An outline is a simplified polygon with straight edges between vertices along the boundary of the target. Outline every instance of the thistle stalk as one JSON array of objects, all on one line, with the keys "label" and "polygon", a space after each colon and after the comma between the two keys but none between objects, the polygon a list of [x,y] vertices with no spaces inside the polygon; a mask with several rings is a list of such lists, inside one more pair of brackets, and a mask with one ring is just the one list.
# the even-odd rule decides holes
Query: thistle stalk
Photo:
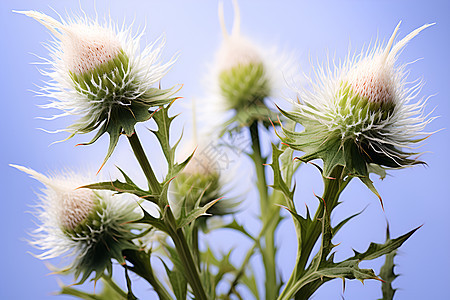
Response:
[{"label": "thistle stalk", "polygon": [[[186,274],[186,278],[191,286],[196,299],[203,300],[207,299],[202,283],[200,279],[199,271],[193,257],[183,232],[181,228],[176,229],[171,227],[169,234],[173,241],[179,257],[184,267]],[[171,223],[175,221],[174,217],[170,209],[167,211],[168,215],[167,222]]]},{"label": "thistle stalk", "polygon": [[[263,228],[267,227],[263,234],[264,240],[264,246],[261,246],[261,251],[266,277],[265,285],[266,299],[276,299],[278,291],[277,285],[278,286],[276,270],[276,264],[275,260],[276,256],[275,241],[275,231],[278,224],[279,212],[279,208],[273,205],[269,198],[268,187],[266,180],[265,167],[267,160],[262,155],[257,120],[251,124],[250,129],[253,153],[252,158],[254,162],[257,178],[257,185],[259,193],[261,214],[261,219],[263,223]],[[274,217],[275,214],[278,217]]]},{"label": "thistle stalk", "polygon": [[[350,177],[346,180],[344,180],[344,167],[340,166],[336,166],[331,173],[331,177],[323,177],[324,185],[324,192],[321,198],[322,199],[312,221],[313,227],[311,231],[306,232],[305,236],[301,236],[302,242],[302,248],[299,247],[299,251],[296,264],[284,289],[277,299],[279,300],[292,299],[295,295],[295,299],[308,299],[309,295],[301,294],[301,287],[299,288],[298,282],[305,282],[306,278],[301,278],[306,275],[307,271],[306,265],[314,246],[322,233],[322,224],[319,219],[323,216],[325,208],[330,213],[338,203],[339,196],[350,181]],[[308,280],[303,286],[311,282],[313,282]]]},{"label": "thistle stalk", "polygon": [[[176,249],[186,273],[186,279],[191,286],[196,299],[203,300],[207,300],[206,295],[201,282],[198,269],[185,237],[182,229],[177,227],[176,221],[171,209],[167,209],[164,221],[170,230],[169,234],[173,241]],[[150,164],[136,132],[134,134],[128,137],[130,144],[137,159],[147,179],[151,192],[157,195],[160,195],[162,191],[160,184],[157,179]]]},{"label": "thistle stalk", "polygon": [[154,194],[159,195],[161,192],[160,184],[157,179],[150,164],[143,148],[136,131],[130,136],[127,137],[137,160],[148,181],[149,187]]}]

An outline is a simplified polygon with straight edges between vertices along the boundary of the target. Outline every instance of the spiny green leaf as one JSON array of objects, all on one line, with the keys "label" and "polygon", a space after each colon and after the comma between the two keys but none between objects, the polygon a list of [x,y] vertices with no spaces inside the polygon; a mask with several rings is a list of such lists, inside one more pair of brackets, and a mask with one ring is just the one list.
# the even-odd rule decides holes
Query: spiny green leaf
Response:
[{"label": "spiny green leaf", "polygon": [[251,270],[251,271],[245,274],[241,277],[241,282],[250,290],[257,300],[261,299],[261,296],[259,295],[259,291],[257,286],[255,274],[255,270],[252,270],[252,269],[250,265],[249,267]]},{"label": "spiny green leaf", "polygon": [[125,265],[124,271],[125,269],[125,274],[127,286],[128,291],[127,296],[127,300],[137,300],[138,298],[133,294],[132,289],[132,282],[128,274],[128,267]]},{"label": "spiny green leaf", "polygon": [[218,264],[216,265],[218,268],[217,274],[214,277],[214,289],[215,289],[225,274],[236,271],[236,268],[231,264],[230,260],[230,256],[233,250],[234,249],[230,249],[227,254],[223,255]]},{"label": "spiny green leaf", "polygon": [[[394,263],[394,259],[396,255],[397,251],[395,250],[390,253],[385,255],[385,262],[381,268],[379,276],[383,279],[382,286],[382,292],[383,298],[379,300],[393,300],[396,289],[393,288],[392,283],[398,276],[394,271],[395,264]],[[386,241],[390,241],[389,223],[386,230]]]},{"label": "spiny green leaf", "polygon": [[113,299],[122,300],[126,300],[127,294],[123,291],[118,286],[112,287],[106,280],[102,279],[103,287],[101,293],[97,294],[93,294],[89,293],[76,289],[71,286],[62,286],[60,291],[57,295],[69,295],[74,296],[80,299],[89,300],[109,300]]},{"label": "spiny green leaf", "polygon": [[169,117],[168,111],[171,105],[165,106],[167,107],[162,107],[154,113],[153,118],[158,126],[157,130],[151,130],[157,138],[160,144],[167,162],[168,164],[168,172],[165,181],[165,183],[169,181],[179,173],[185,166],[188,162],[192,156],[191,156],[182,163],[180,164],[175,163],[175,152],[178,145],[181,139],[181,136],[179,139],[172,147],[170,144],[170,128],[172,121],[178,116]]},{"label": "spiny green leaf", "polygon": [[333,236],[336,235],[339,230],[348,222],[352,219],[356,217],[362,213],[363,213],[366,208],[365,208],[359,212],[352,215],[348,217],[340,222],[334,227],[332,228]]},{"label": "spiny green leaf", "polygon": [[380,195],[373,184],[373,183],[368,176],[366,177],[360,177],[360,179],[369,189],[371,191],[378,197],[381,205],[384,211],[384,207],[382,199]]},{"label": "spiny green leaf", "polygon": [[371,260],[379,257],[383,255],[388,254],[397,249],[416,231],[422,226],[420,226],[401,236],[395,239],[389,239],[383,244],[370,243],[369,247],[364,253],[360,253],[356,251],[354,257],[351,259],[366,260]]},{"label": "spiny green leaf", "polygon": [[207,210],[213,206],[216,202],[220,200],[220,198],[215,200],[208,203],[202,207],[198,207],[189,212],[186,217],[181,217],[177,222],[177,226],[178,228],[182,228],[198,218],[202,216],[207,215]]},{"label": "spiny green leaf", "polygon": [[[162,242],[164,243],[162,244],[166,250],[169,254],[170,258],[170,260],[173,264],[174,265],[174,269],[179,270],[185,270],[185,269],[181,260],[176,249],[170,245],[166,242]],[[185,272],[181,271],[181,275],[183,275],[185,280],[187,281],[187,275]]]},{"label": "spiny green leaf", "polygon": [[281,172],[281,168],[280,164],[279,159],[283,152],[283,151],[278,149],[273,143],[272,145],[272,162],[270,165],[273,171],[274,175],[274,183],[272,186],[272,188],[279,190],[289,199],[293,202],[293,198],[294,192],[290,190],[287,184],[284,180]]},{"label": "spiny green leaf", "polygon": [[158,203],[157,198],[158,200],[158,195],[152,195],[148,192],[141,189],[134,184],[126,182],[122,182],[118,180],[107,182],[102,182],[86,185],[79,188],[87,188],[97,190],[107,190],[112,191],[118,193],[128,193],[133,194],[139,197],[150,201],[156,204]]},{"label": "spiny green leaf", "polygon": [[122,169],[117,166],[116,166],[117,168],[120,172],[124,178],[126,183],[133,185],[135,185],[134,183],[131,179]]},{"label": "spiny green leaf", "polygon": [[360,269],[358,265],[359,261],[356,259],[352,259],[337,263],[328,263],[320,267],[321,268],[315,272],[324,277],[334,278],[357,279],[361,281],[368,279],[379,279],[375,274],[372,269]]},{"label": "spiny green leaf", "polygon": [[398,276],[398,275],[394,273],[394,268],[395,266],[394,261],[397,251],[390,252],[392,253],[386,255],[385,262],[383,266],[381,267],[379,276],[383,279],[382,286],[382,292],[383,298],[379,300],[392,300],[394,297],[395,293],[397,289],[393,289],[392,283]]},{"label": "spiny green leaf", "polygon": [[167,229],[166,225],[162,219],[156,218],[152,216],[146,211],[143,209],[144,216],[140,219],[134,222],[137,223],[141,223],[148,224],[162,231],[167,233],[168,231],[168,227]]},{"label": "spiny green leaf", "polygon": [[291,214],[293,218],[296,227],[298,246],[298,255],[300,260],[298,262],[299,264],[306,265],[306,262],[312,253],[308,250],[313,248],[316,243],[317,239],[313,238],[318,235],[319,237],[321,228],[318,220],[312,220],[308,209],[306,218],[288,209],[287,209]]},{"label": "spiny green leaf", "polygon": [[252,235],[248,233],[242,225],[238,224],[236,220],[235,219],[230,223],[229,223],[222,227],[238,231],[239,232],[240,232],[251,239],[251,240],[255,240],[255,239]]},{"label": "spiny green leaf", "polygon": [[182,162],[181,163],[177,163],[173,166],[171,174],[167,174],[169,175],[167,176],[171,175],[175,176],[180,173],[184,169],[194,156],[195,152],[194,152]]}]

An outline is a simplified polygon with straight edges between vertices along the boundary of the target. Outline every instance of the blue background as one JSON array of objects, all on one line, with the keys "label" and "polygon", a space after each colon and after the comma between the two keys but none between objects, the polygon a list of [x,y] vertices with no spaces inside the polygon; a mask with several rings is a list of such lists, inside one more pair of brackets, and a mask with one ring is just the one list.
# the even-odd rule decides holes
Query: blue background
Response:
[{"label": "blue background", "polygon": [[[70,120],[43,121],[35,117],[52,115],[36,105],[47,103],[47,98],[33,96],[33,92],[45,79],[31,62],[41,61],[29,53],[48,58],[48,52],[41,44],[51,39],[49,33],[35,21],[11,11],[34,9],[56,17],[51,8],[62,14],[80,11],[80,5],[90,17],[95,15],[94,7],[101,18],[110,14],[113,20],[128,24],[135,19],[135,28],[146,25],[144,43],[149,43],[162,34],[166,33],[167,45],[164,52],[166,60],[179,51],[179,60],[163,81],[163,85],[185,84],[180,94],[185,102],[206,96],[201,82],[221,40],[216,1],[125,1],[61,1],[0,1],[0,30],[2,113],[0,123],[2,129],[0,167],[2,196],[0,214],[1,246],[0,299],[52,299],[51,292],[58,290],[56,277],[51,275],[44,264],[30,255],[34,250],[25,240],[36,226],[29,211],[33,212],[40,184],[7,165],[11,163],[24,165],[44,173],[66,168],[78,170],[98,168],[107,149],[107,136],[92,146],[74,148],[75,144],[85,141],[90,137],[77,137],[67,142],[49,146],[55,140],[63,139],[65,135],[51,135],[35,128],[57,129],[70,125]],[[435,110],[432,115],[441,116],[428,127],[428,132],[448,127],[450,115],[448,92],[449,81],[450,1],[349,1],[241,1],[242,32],[261,44],[270,46],[274,44],[297,53],[299,68],[307,73],[312,65],[325,60],[327,56],[345,59],[349,46],[356,51],[378,38],[387,40],[398,22],[402,20],[399,38],[426,23],[438,23],[413,39],[400,56],[399,63],[407,63],[423,58],[408,67],[411,81],[418,78],[426,82],[419,97],[434,96],[429,99],[427,111]],[[395,299],[450,299],[448,270],[450,266],[450,228],[448,182],[450,135],[446,128],[428,139],[422,150],[428,152],[422,156],[429,166],[390,172],[390,176],[383,181],[375,180],[375,184],[384,201],[385,213],[381,210],[378,200],[359,181],[352,182],[342,196],[344,202],[333,215],[335,221],[367,207],[364,213],[345,228],[333,241],[338,244],[337,260],[350,256],[352,248],[363,252],[371,241],[383,242],[387,218],[390,222],[392,236],[396,237],[420,225],[424,225],[404,245],[396,259],[396,272],[403,274],[393,284],[400,289]],[[357,281],[347,282],[346,291],[342,293],[342,281],[336,280],[324,285],[314,299],[376,299],[381,297],[380,282],[367,280],[364,285]],[[303,207],[305,203],[313,209],[316,205],[312,191],[320,195],[322,187],[320,176],[312,166],[304,166],[297,177],[297,207]],[[278,264],[286,281],[295,260],[296,245],[291,220],[282,223],[278,238],[279,253]],[[122,140],[104,171],[105,177],[114,174],[114,164],[123,166],[136,176],[140,176],[127,144]],[[238,216],[252,229],[256,229],[255,192],[250,191],[244,212]],[[157,168],[162,158],[153,138],[141,125],[139,129],[147,149],[155,155],[151,159]],[[236,237],[222,231],[226,238],[211,237],[213,245],[221,250],[240,243]],[[145,299],[155,297],[143,281],[135,283],[137,295]],[[232,21],[232,5],[226,0],[225,11],[228,26]],[[185,112],[176,125],[189,127],[189,113]],[[382,260],[361,264],[378,270]],[[173,112],[183,112],[189,105],[177,105]],[[239,262],[243,252],[239,249],[232,260]]]}]

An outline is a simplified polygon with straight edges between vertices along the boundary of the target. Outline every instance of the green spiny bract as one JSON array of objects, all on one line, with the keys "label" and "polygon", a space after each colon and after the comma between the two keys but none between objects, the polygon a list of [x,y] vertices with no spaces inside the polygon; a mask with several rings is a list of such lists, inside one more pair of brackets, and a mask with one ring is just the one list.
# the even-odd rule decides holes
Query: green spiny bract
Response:
[{"label": "green spiny bract", "polygon": [[105,272],[111,275],[112,269],[112,258],[121,263],[125,263],[122,251],[129,249],[139,249],[132,241],[137,235],[131,232],[134,229],[141,229],[136,224],[128,223],[136,219],[136,215],[133,211],[136,207],[132,204],[128,207],[124,206],[122,212],[116,211],[112,204],[107,202],[111,201],[103,198],[111,195],[101,195],[93,192],[93,206],[88,215],[73,228],[68,228],[61,225],[61,229],[67,237],[77,244],[77,254],[69,268],[74,272],[76,278],[81,277],[79,283],[83,283],[95,271],[94,281],[100,279]]},{"label": "green spiny bract", "polygon": [[247,106],[258,105],[262,104],[264,99],[269,96],[270,92],[269,84],[265,74],[265,70],[262,63],[250,63],[246,65],[238,65],[228,70],[222,71],[219,81],[220,86],[223,97],[227,100],[230,109],[240,110],[241,109],[245,109]]}]

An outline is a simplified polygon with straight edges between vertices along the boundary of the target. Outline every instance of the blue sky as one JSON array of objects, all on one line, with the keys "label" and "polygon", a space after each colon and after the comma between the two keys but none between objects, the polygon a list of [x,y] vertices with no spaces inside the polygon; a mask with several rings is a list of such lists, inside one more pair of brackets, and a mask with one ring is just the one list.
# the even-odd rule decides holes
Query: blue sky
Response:
[{"label": "blue sky", "polygon": [[[341,198],[343,202],[332,217],[337,220],[369,206],[359,218],[349,223],[335,241],[340,244],[336,258],[345,258],[351,254],[351,247],[361,251],[366,249],[370,241],[383,242],[385,232],[385,219],[390,221],[392,237],[398,236],[417,226],[424,225],[403,246],[397,259],[397,272],[403,274],[394,283],[400,290],[396,299],[449,299],[450,293],[448,288],[450,260],[448,253],[450,242],[450,197],[448,193],[447,178],[450,164],[447,158],[450,141],[449,125],[450,107],[446,88],[450,86],[450,17],[450,1],[351,1],[340,1],[240,1],[242,32],[260,44],[270,46],[274,45],[296,54],[299,70],[308,73],[313,66],[329,57],[344,59],[350,47],[354,52],[378,38],[386,41],[399,21],[402,21],[399,38],[426,23],[436,22],[435,26],[425,30],[408,45],[399,58],[399,63],[415,62],[408,66],[410,81],[421,78],[425,84],[418,98],[431,96],[426,110],[439,117],[429,125],[428,131],[443,130],[429,138],[421,150],[426,152],[422,157],[429,165],[391,172],[384,181],[375,179],[375,184],[384,201],[385,213],[381,210],[378,200],[359,181],[352,182]],[[143,43],[150,43],[164,32],[167,39],[164,59],[169,60],[175,53],[180,53],[178,61],[163,81],[163,85],[184,84],[180,94],[185,102],[205,97],[205,88],[202,84],[221,38],[216,1],[108,1],[73,1],[51,0],[45,1],[19,0],[0,2],[1,54],[3,67],[0,83],[3,94],[3,114],[0,120],[3,136],[0,151],[0,172],[3,194],[0,214],[2,270],[0,274],[0,299],[52,299],[51,292],[58,290],[56,276],[52,276],[44,264],[28,253],[35,251],[25,240],[36,226],[32,214],[28,213],[37,202],[36,192],[41,188],[38,182],[9,167],[9,163],[22,164],[44,173],[66,168],[80,170],[97,168],[103,159],[108,142],[106,136],[90,147],[73,147],[77,143],[85,141],[90,137],[77,137],[70,141],[49,146],[53,142],[65,137],[46,133],[36,128],[57,129],[69,125],[71,120],[63,119],[50,122],[35,118],[51,114],[38,106],[49,101],[43,97],[36,97],[32,91],[45,80],[32,63],[40,60],[36,56],[48,58],[48,52],[42,44],[52,39],[44,27],[27,17],[12,13],[12,10],[37,10],[56,17],[55,11],[62,14],[80,11],[80,5],[89,16],[95,16],[95,7],[100,18],[110,15],[115,21],[130,24],[134,19],[134,28],[146,26]],[[315,207],[313,192],[320,194],[322,189],[320,177],[313,167],[304,166],[296,178],[298,187],[297,206]],[[283,223],[278,235],[279,257],[278,263],[286,281],[295,259],[295,238],[291,222],[288,218]],[[344,299],[375,299],[380,297],[380,283],[374,281],[363,284],[359,282],[347,282]],[[131,154],[127,144],[122,141],[103,171],[105,175],[113,174],[114,163],[132,170],[137,167],[128,159]],[[341,299],[342,281],[336,280],[327,284],[316,294],[315,299]],[[254,229],[254,193],[249,193],[247,210],[238,216]],[[176,125],[190,127],[188,106],[181,103],[173,109],[183,114]],[[151,153],[156,153],[152,159],[157,166],[161,158],[149,134],[145,144]],[[224,1],[227,25],[231,26],[232,12],[230,1]],[[212,240],[219,247],[228,247],[234,243],[214,236]],[[138,296],[148,294],[148,287],[141,281],[136,286]],[[381,260],[362,264],[368,267],[379,268]],[[146,135],[144,127],[140,126],[141,135]]]}]

